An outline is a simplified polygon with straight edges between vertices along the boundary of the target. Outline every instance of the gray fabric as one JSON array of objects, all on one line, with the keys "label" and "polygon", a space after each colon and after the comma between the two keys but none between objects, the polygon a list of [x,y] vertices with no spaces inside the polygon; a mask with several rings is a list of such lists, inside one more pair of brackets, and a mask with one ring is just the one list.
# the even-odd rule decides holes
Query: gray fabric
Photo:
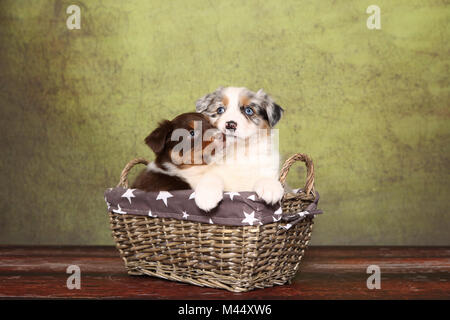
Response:
[{"label": "gray fabric", "polygon": [[315,202],[309,205],[305,211],[293,214],[282,214],[280,205],[267,205],[263,200],[259,199],[255,192],[225,192],[223,199],[219,205],[210,212],[206,212],[198,208],[194,202],[194,190],[185,190],[153,192],[147,192],[136,189],[129,189],[119,187],[108,189],[105,193],[105,200],[108,207],[108,211],[121,214],[141,215],[153,217],[183,219],[189,221],[231,226],[260,225],[276,222],[281,220],[288,223],[283,227],[287,229],[294,225],[305,218],[313,216],[323,212],[317,209],[317,204],[319,199],[319,195],[316,191],[316,198]]}]

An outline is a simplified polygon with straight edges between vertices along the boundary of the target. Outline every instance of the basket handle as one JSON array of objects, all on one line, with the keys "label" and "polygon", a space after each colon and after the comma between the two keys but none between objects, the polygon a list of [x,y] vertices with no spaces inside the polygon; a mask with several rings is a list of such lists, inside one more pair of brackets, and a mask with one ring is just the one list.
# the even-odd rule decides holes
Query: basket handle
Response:
[{"label": "basket handle", "polygon": [[132,160],[126,165],[121,174],[119,182],[117,186],[118,187],[122,186],[123,187],[128,188],[128,175],[130,171],[135,165],[140,164],[148,165],[149,163],[146,159],[142,158],[137,158],[133,160]]},{"label": "basket handle", "polygon": [[[307,170],[307,175],[305,187],[306,194],[308,194],[312,191],[315,192],[314,185],[314,167],[313,163],[311,159],[308,155],[304,154],[297,153],[288,158],[283,165],[280,171],[280,176],[279,180],[284,187],[286,178],[289,171],[294,162],[299,161],[305,162]],[[141,158],[137,158],[132,160],[126,165],[122,171],[118,185],[123,187],[128,188],[128,175],[130,171],[135,165],[140,164],[148,165],[149,163],[147,159]]]},{"label": "basket handle", "polygon": [[296,153],[286,160],[282,167],[280,171],[280,176],[279,180],[283,186],[285,186],[286,178],[290,168],[293,164],[293,163],[297,161],[301,161],[305,163],[307,170],[306,184],[304,189],[307,195],[311,193],[315,196],[314,179],[314,166],[312,161],[310,157],[306,154]]}]

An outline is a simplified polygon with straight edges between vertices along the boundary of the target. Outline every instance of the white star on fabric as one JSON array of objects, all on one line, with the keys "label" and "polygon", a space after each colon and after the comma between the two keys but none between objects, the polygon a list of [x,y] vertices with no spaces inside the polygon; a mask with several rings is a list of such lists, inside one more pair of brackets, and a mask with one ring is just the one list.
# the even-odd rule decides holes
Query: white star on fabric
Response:
[{"label": "white star on fabric", "polygon": [[151,210],[149,210],[148,215],[150,217],[158,217],[154,214],[152,214]]},{"label": "white star on fabric", "polygon": [[194,199],[195,199],[195,192],[192,192],[189,197],[189,200]]},{"label": "white star on fabric", "polygon": [[160,191],[156,199],[157,200],[163,200],[164,203],[167,207],[167,199],[172,197],[174,196],[170,193],[166,191]]},{"label": "white star on fabric", "polygon": [[186,218],[190,215],[189,214],[188,215],[186,211],[182,211],[183,215],[182,218],[184,219],[188,219]]},{"label": "white star on fabric", "polygon": [[251,200],[254,201],[256,200],[256,199],[255,195],[252,195],[248,197],[246,198]]},{"label": "white star on fabric", "polygon": [[112,211],[115,213],[123,214],[127,214],[126,212],[122,210],[119,204],[117,205],[118,207],[118,209],[113,209]]},{"label": "white star on fabric", "polygon": [[277,217],[273,216],[272,219],[273,217],[273,222],[277,222],[280,221],[281,217],[281,215],[280,215]]},{"label": "white star on fabric", "polygon": [[303,217],[309,214],[309,212],[307,211],[304,211],[296,213],[301,217]]},{"label": "white star on fabric", "polygon": [[244,211],[245,219],[242,220],[242,223],[248,223],[248,224],[253,226],[253,224],[255,221],[259,221],[260,220],[254,217],[255,213],[254,211],[250,213],[249,214]]},{"label": "white star on fabric", "polygon": [[284,226],[281,227],[287,230],[291,228],[292,226],[292,224],[288,224],[290,223],[287,224]]},{"label": "white star on fabric", "polygon": [[275,211],[274,214],[278,215],[282,214],[282,208],[281,207]]},{"label": "white star on fabric", "polygon": [[224,194],[228,194],[229,195],[231,200],[233,201],[234,196],[239,196],[241,195],[237,192],[227,192]]},{"label": "white star on fabric", "polygon": [[131,204],[131,198],[133,198],[136,196],[133,193],[134,190],[137,190],[135,189],[128,189],[127,190],[121,197],[127,198],[130,204]]},{"label": "white star on fabric", "polygon": [[108,202],[106,197],[104,197],[105,201],[107,205],[108,210],[109,210],[111,206],[112,205]]},{"label": "white star on fabric", "polygon": [[211,224],[213,224],[213,222],[211,218],[209,220],[210,225]]}]

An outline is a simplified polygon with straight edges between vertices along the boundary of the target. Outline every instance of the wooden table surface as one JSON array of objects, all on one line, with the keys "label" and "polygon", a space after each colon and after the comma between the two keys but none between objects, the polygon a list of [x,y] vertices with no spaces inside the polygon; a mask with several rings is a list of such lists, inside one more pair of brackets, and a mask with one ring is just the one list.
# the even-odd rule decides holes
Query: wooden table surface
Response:
[{"label": "wooden table surface", "polygon": [[[107,298],[170,299],[450,299],[450,247],[310,247],[292,284],[257,290],[245,293],[234,293],[216,289],[205,288],[144,276],[128,276],[115,247],[49,247],[0,246],[0,298]],[[69,290],[66,286],[66,281],[69,276],[66,272],[68,265],[78,265],[81,270],[81,289]],[[368,289],[366,283],[369,276],[366,272],[368,265],[379,265],[381,272],[381,289]]]}]

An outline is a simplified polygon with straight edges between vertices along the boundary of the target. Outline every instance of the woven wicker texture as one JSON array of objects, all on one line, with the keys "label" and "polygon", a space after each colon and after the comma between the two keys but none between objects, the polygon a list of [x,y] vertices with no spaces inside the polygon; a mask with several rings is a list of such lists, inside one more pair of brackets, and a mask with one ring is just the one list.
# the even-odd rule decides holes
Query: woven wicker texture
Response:
[{"label": "woven wicker texture", "polygon": [[[313,218],[307,218],[286,231],[283,227],[286,223],[282,222],[253,226],[230,226],[214,225],[167,218],[159,218],[131,215],[122,215],[109,212],[112,234],[129,275],[148,275],[197,285],[224,289],[235,292],[241,292],[288,283],[295,275],[311,237]],[[285,193],[282,202],[283,214],[290,214],[302,211],[314,200],[314,167],[310,158],[303,154],[295,154],[286,161],[280,172],[280,182],[284,185],[289,169],[295,161],[305,162],[307,169],[306,186],[298,193]],[[149,163],[144,159],[135,159],[128,164],[122,172],[119,185],[128,187],[127,176],[132,167],[139,163]]]}]

